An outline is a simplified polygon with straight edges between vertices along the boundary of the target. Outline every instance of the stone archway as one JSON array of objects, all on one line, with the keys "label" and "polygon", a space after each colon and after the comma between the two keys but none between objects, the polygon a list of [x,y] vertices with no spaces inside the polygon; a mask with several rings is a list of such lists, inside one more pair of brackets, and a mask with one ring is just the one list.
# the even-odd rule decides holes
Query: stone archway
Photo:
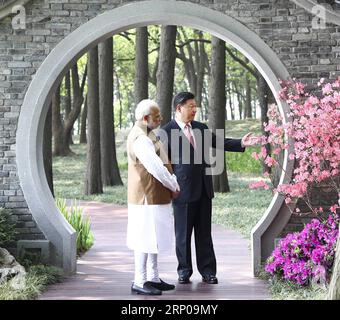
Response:
[{"label": "stone archway", "polygon": [[[84,24],[70,34],[58,44],[46,58],[35,75],[29,87],[20,113],[17,134],[17,144],[16,149],[18,173],[22,189],[29,208],[40,229],[51,243],[51,255],[53,259],[52,263],[63,267],[65,273],[73,273],[76,268],[76,233],[60,214],[49,191],[44,171],[42,149],[44,124],[52,93],[66,70],[83,54],[90,48],[112,35],[123,30],[151,24],[176,25],[182,25],[208,32],[222,39],[231,44],[243,53],[258,69],[266,80],[272,91],[276,94],[280,88],[278,79],[284,79],[290,76],[281,61],[269,46],[256,34],[235,19],[216,11],[192,3],[177,1],[159,1],[153,0],[129,4],[106,12]],[[283,209],[283,197],[276,194],[262,218],[252,231],[252,249],[253,271],[257,271],[260,263],[274,247],[274,239],[284,227],[290,218],[290,214]],[[290,180],[292,169],[292,164],[285,153],[283,166],[285,170],[280,179],[281,183]],[[286,114],[287,106],[276,99],[283,118],[287,121]]]}]

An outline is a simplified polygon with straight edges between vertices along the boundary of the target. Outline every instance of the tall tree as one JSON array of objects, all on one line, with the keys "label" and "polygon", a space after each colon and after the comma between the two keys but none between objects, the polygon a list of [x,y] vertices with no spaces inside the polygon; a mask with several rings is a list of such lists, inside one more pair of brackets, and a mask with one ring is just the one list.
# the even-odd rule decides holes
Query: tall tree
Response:
[{"label": "tall tree", "polygon": [[248,73],[245,73],[245,81],[246,99],[244,109],[245,114],[244,115],[245,117],[243,118],[252,118],[252,113],[251,96],[251,90],[250,81]]},{"label": "tall tree", "polygon": [[202,120],[204,116],[202,106],[202,100],[204,80],[206,63],[206,58],[205,43],[210,43],[210,40],[203,39],[203,32],[195,30],[193,33],[193,37],[194,38],[190,39],[186,32],[185,28],[181,27],[178,33],[179,37],[177,48],[178,46],[179,52],[177,52],[177,56],[183,63],[185,74],[188,81],[190,90],[195,96],[196,103],[199,110],[196,114],[196,120]]},{"label": "tall tree", "polygon": [[49,110],[47,114],[45,123],[44,127],[43,148],[43,156],[44,168],[48,184],[51,192],[54,197],[53,177],[52,160],[52,102],[49,109]]},{"label": "tall tree", "polygon": [[86,95],[84,103],[84,106],[81,115],[80,130],[80,134],[79,143],[84,144],[88,143],[87,142],[86,134],[87,120],[87,95]]},{"label": "tall tree", "polygon": [[99,52],[99,95],[100,117],[100,136],[101,168],[101,173],[103,185],[110,186],[123,184],[119,172],[118,164],[116,155],[114,123],[113,102],[113,38],[111,37],[99,44],[98,50]]},{"label": "tall tree", "polygon": [[234,88],[234,92],[236,93],[238,104],[238,109],[240,117],[241,120],[242,118],[243,102],[243,96],[241,90],[238,89],[238,85],[235,80],[232,84]]},{"label": "tall tree", "polygon": [[136,29],[136,33],[135,56],[135,75],[134,84],[135,102],[135,106],[142,100],[148,98],[148,80],[149,76],[148,67],[148,31],[147,27],[141,27]]},{"label": "tall tree", "polygon": [[161,40],[159,56],[159,61],[157,73],[157,101],[159,104],[163,118],[162,124],[168,123],[171,119],[171,107],[173,94],[174,82],[174,73],[176,57],[176,48],[175,46],[176,42],[177,26],[162,26],[161,35]]},{"label": "tall tree", "polygon": [[[65,119],[67,119],[68,118],[72,108],[72,101],[71,82],[71,76],[70,71],[68,71],[65,76],[65,105],[64,103],[65,111]],[[72,133],[73,130],[71,130],[71,132],[68,138],[68,143],[69,145],[73,144]]]},{"label": "tall tree", "polygon": [[[226,77],[226,63],[225,42],[216,37],[212,37],[211,60],[211,71],[209,93],[209,126],[213,132],[217,129],[225,129],[226,95],[225,97]],[[213,180],[214,190],[217,192],[228,192],[230,191],[226,169],[225,164],[225,153],[223,153],[224,157],[224,168],[222,173],[218,175],[213,175]]]},{"label": "tall tree", "polygon": [[68,155],[68,151],[66,147],[67,144],[65,143],[64,138],[64,132],[63,123],[61,117],[61,104],[60,89],[61,89],[60,85],[59,85],[54,93],[52,97],[52,132],[54,140],[54,142],[53,155],[58,156],[64,156]]},{"label": "tall tree", "polygon": [[54,150],[53,154],[56,156],[66,156],[73,153],[70,148],[70,143],[74,124],[78,117],[80,113],[83,102],[83,95],[87,74],[87,66],[85,69],[83,76],[81,86],[79,83],[79,78],[77,62],[72,66],[72,76],[73,98],[73,104],[72,109],[68,111],[67,116],[65,113],[65,119],[66,120],[62,121],[60,104],[60,89],[55,101],[58,105],[54,104],[52,108],[53,108],[53,124]]},{"label": "tall tree", "polygon": [[84,191],[86,195],[103,193],[101,174],[100,144],[100,131],[99,92],[98,65],[98,45],[88,52],[88,110],[87,114],[88,118],[87,152],[87,164],[85,180],[85,186]]}]

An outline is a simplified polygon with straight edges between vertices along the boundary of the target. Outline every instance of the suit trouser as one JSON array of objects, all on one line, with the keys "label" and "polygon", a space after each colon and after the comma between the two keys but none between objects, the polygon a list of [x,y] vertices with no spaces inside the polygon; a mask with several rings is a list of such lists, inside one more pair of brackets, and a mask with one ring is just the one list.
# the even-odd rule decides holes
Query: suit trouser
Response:
[{"label": "suit trouser", "polygon": [[173,204],[175,223],[176,247],[176,253],[178,261],[178,266],[177,271],[179,275],[183,275],[189,277],[192,275],[191,241],[192,231],[194,230],[197,268],[201,275],[216,275],[216,261],[211,234],[211,217],[212,201],[207,196],[205,190],[203,190],[201,198],[197,201],[189,203],[179,204]]}]

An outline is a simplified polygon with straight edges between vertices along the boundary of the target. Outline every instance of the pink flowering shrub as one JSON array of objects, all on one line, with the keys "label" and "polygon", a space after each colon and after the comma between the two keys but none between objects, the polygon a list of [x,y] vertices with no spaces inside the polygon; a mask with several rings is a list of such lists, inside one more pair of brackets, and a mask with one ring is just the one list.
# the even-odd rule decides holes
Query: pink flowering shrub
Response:
[{"label": "pink flowering shrub", "polygon": [[[322,94],[321,98],[305,91],[305,85],[299,82],[281,82],[283,88],[279,94],[280,98],[286,101],[290,109],[289,115],[290,123],[283,124],[282,118],[276,107],[272,105],[268,112],[269,122],[264,124],[265,130],[270,135],[259,137],[258,142],[262,145],[260,153],[253,152],[252,157],[258,160],[262,160],[270,167],[283,169],[276,156],[288,148],[286,137],[294,139],[294,150],[289,156],[290,160],[297,160],[299,164],[294,170],[292,182],[279,185],[274,191],[284,195],[286,203],[290,203],[294,199],[300,198],[305,199],[311,210],[316,213],[319,208],[313,208],[308,200],[308,187],[328,179],[331,187],[339,193],[339,182],[336,178],[339,174],[340,152],[340,79],[328,84],[323,85],[324,80],[322,78],[319,84]],[[269,187],[266,181],[250,185],[250,189],[262,187],[268,189]],[[272,154],[267,154],[265,144],[271,144],[273,148]]]},{"label": "pink flowering shrub", "polygon": [[[283,195],[290,211],[290,203],[295,204],[299,198],[304,201],[313,213],[323,212],[323,208],[313,206],[310,191],[321,184],[332,190],[340,197],[339,175],[340,153],[340,78],[331,83],[324,84],[324,78],[318,83],[319,94],[307,92],[304,84],[294,81],[281,82],[282,88],[278,96],[289,105],[288,123],[284,123],[276,107],[271,107],[268,112],[269,121],[263,125],[268,135],[259,137],[257,142],[262,145],[260,152],[252,154],[253,158],[264,161],[267,166],[273,169],[283,169],[278,156],[284,150],[288,150],[287,138],[293,141],[293,149],[288,156],[290,160],[296,161],[292,179],[289,183],[281,184],[276,187],[268,185],[265,180],[252,183],[249,188],[259,188],[270,189]],[[301,232],[290,234],[281,240],[266,263],[265,270],[271,274],[279,275],[286,279],[301,285],[306,285],[312,279],[318,277],[327,277],[333,263],[335,246],[338,235],[339,218],[337,214],[338,203],[334,203],[330,208],[331,212],[327,221],[321,222],[317,219],[313,219]],[[267,154],[266,144],[271,144],[271,154]],[[263,174],[273,180],[272,172]],[[295,212],[300,212],[299,208],[295,208]]]}]

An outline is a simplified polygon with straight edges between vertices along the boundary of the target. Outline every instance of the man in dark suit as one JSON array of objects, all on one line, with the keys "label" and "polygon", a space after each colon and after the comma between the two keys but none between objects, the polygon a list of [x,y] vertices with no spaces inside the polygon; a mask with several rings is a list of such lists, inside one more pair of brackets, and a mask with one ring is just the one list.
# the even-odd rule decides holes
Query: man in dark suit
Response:
[{"label": "man in dark suit", "polygon": [[[167,140],[168,150],[168,155],[170,159],[181,190],[179,196],[173,200],[174,216],[175,220],[176,252],[178,263],[177,271],[179,283],[189,283],[192,274],[191,245],[191,237],[193,229],[195,234],[195,243],[197,266],[198,270],[202,276],[202,281],[212,284],[218,283],[216,276],[216,262],[211,233],[211,219],[212,199],[214,195],[211,175],[206,174],[210,166],[205,159],[204,155],[210,147],[217,148],[217,140],[216,135],[212,133],[209,144],[204,137],[204,131],[209,130],[206,125],[194,120],[197,109],[194,95],[189,92],[181,92],[174,97],[173,104],[175,111],[175,118],[161,128]],[[222,143],[218,145],[225,151],[244,152],[246,146],[252,144],[251,132],[240,139],[225,139],[223,134]],[[187,153],[184,143],[188,146]]]}]

